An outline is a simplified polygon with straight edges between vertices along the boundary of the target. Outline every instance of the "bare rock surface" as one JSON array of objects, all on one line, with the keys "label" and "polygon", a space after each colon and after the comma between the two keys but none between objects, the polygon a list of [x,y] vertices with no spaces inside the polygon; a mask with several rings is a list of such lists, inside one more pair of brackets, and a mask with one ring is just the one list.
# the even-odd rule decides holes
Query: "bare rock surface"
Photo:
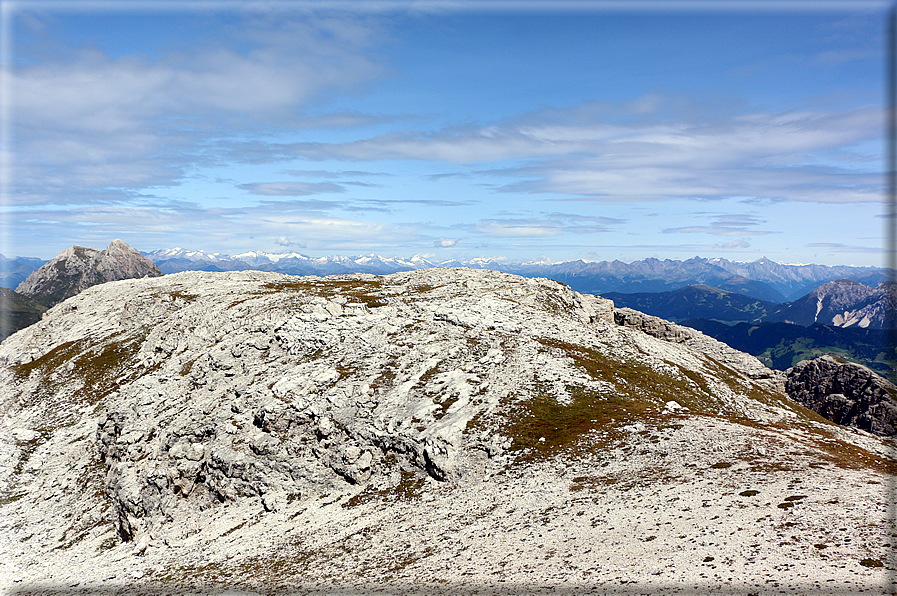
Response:
[{"label": "bare rock surface", "polygon": [[115,239],[103,250],[78,246],[74,246],[62,252],[49,262],[31,273],[16,289],[16,293],[38,300],[48,306],[52,306],[92,286],[111,281],[148,277],[157,277],[163,275],[158,267],[122,240]]},{"label": "bare rock surface", "polygon": [[888,491],[895,470],[888,439],[838,426],[788,399],[762,365],[693,330],[673,329],[629,313],[617,322],[612,303],[548,280],[466,269],[431,269],[385,276],[293,277],[266,272],[188,273],[109,283],[88,289],[49,310],[41,321],[0,343],[0,588],[7,593],[272,593],[579,593],[586,587],[621,593],[707,592],[738,584],[771,593],[842,593],[846,590],[893,590]]},{"label": "bare rock surface", "polygon": [[890,436],[897,433],[897,387],[879,375],[862,365],[838,360],[830,356],[823,356],[815,359],[802,361],[787,371],[786,389],[790,397],[807,407],[840,424],[855,427],[880,435]]}]

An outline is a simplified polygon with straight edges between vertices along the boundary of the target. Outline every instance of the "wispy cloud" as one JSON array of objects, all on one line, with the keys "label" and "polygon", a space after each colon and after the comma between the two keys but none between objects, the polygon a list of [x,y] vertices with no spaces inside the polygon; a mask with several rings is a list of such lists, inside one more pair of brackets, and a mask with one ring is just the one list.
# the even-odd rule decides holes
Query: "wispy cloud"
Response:
[{"label": "wispy cloud", "polygon": [[340,193],[345,192],[345,188],[341,185],[329,182],[313,183],[290,181],[285,182],[253,183],[238,185],[238,188],[249,192],[256,195],[279,196],[304,196],[328,193]]},{"label": "wispy cloud", "polygon": [[495,237],[528,237],[533,238],[557,236],[565,234],[587,234],[609,232],[612,225],[623,223],[621,219],[598,216],[588,216],[560,213],[551,213],[546,215],[523,217],[509,217],[485,219],[465,227],[473,231]]},{"label": "wispy cloud", "polygon": [[272,203],[240,207],[206,207],[189,203],[139,207],[123,206],[101,206],[72,210],[21,209],[7,214],[7,224],[15,228],[27,226],[34,236],[48,246],[58,246],[60,250],[73,244],[90,245],[108,245],[108,238],[123,235],[137,248],[155,248],[169,246],[167,239],[174,235],[184,238],[202,238],[202,246],[227,246],[230,252],[291,246],[314,248],[326,246],[331,253],[365,251],[380,247],[392,253],[402,249],[412,252],[433,245],[435,237],[426,233],[420,224],[413,222],[380,222],[332,215],[322,210],[310,209],[308,203],[289,203],[285,205]]},{"label": "wispy cloud", "polygon": [[394,174],[383,172],[357,171],[339,171],[317,170],[299,170],[291,169],[282,171],[283,174],[298,177],[310,177],[331,179],[354,178],[376,176],[394,176]]},{"label": "wispy cloud", "polygon": [[755,216],[744,214],[716,214],[709,225],[696,225],[662,229],[662,233],[667,234],[683,233],[690,234],[697,233],[731,237],[758,236],[779,233],[774,231],[754,229],[754,227],[765,222]]},{"label": "wispy cloud", "polygon": [[387,205],[392,204],[398,205],[402,204],[434,206],[439,207],[460,207],[469,206],[476,203],[476,201],[466,200],[429,199],[371,199],[365,202]]},{"label": "wispy cloud", "polygon": [[810,243],[805,246],[812,248],[832,249],[838,252],[849,253],[882,254],[883,250],[882,246],[867,246],[849,245],[841,243]]},{"label": "wispy cloud", "polygon": [[859,60],[865,60],[871,58],[878,58],[881,54],[880,49],[853,49],[833,50],[822,52],[813,57],[813,62],[828,66]]},{"label": "wispy cloud", "polygon": [[759,199],[822,202],[879,202],[882,185],[875,160],[846,148],[881,138],[882,115],[879,105],[839,110],[801,110],[774,112],[707,111],[705,105],[680,98],[651,95],[617,106],[586,104],[565,110],[554,109],[522,115],[493,125],[448,127],[435,131],[394,132],[340,143],[308,142],[233,147],[242,154],[277,159],[421,160],[462,165],[488,165],[514,161],[516,165],[481,169],[478,173],[518,180],[494,185],[497,191],[519,193],[551,193],[592,200],[632,202],[679,198],[710,199],[737,196]]}]

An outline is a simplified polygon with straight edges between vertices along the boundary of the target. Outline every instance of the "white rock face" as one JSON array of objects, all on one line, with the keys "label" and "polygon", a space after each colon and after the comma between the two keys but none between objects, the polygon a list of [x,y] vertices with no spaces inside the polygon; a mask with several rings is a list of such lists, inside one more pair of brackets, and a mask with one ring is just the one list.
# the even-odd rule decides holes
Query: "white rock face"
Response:
[{"label": "white rock face", "polygon": [[631,311],[615,313],[610,301],[574,292],[560,283],[482,270],[432,269],[385,276],[292,277],[264,272],[190,273],[109,283],[89,289],[48,311],[43,320],[0,343],[0,566],[3,589],[68,589],[261,590],[280,585],[306,593],[326,593],[335,585],[359,592],[385,590],[470,593],[473,588],[514,594],[541,586],[560,591],[633,582],[652,592],[688,585],[712,589],[736,581],[820,589],[883,585],[888,560],[885,488],[890,478],[889,444],[869,434],[840,429],[784,397],[773,374],[752,358],[695,332]]}]

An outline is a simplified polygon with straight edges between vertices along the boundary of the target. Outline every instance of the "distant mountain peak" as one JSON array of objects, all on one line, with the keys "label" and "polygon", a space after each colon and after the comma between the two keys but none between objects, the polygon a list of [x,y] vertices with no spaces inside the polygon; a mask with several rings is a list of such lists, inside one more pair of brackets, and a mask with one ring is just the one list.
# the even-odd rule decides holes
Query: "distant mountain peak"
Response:
[{"label": "distant mountain peak", "polygon": [[162,275],[160,269],[138,251],[120,239],[115,239],[103,250],[75,245],[61,252],[53,259],[32,273],[15,289],[18,293],[36,300],[46,305],[51,306],[79,293],[89,287],[111,281],[148,277],[157,277]]}]

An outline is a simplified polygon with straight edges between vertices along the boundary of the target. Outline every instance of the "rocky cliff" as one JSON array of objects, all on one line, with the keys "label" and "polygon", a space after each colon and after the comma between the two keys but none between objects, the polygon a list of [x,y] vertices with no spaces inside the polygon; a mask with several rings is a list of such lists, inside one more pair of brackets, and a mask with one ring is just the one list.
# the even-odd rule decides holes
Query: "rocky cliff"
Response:
[{"label": "rocky cliff", "polygon": [[17,293],[34,299],[47,306],[52,306],[92,286],[108,282],[134,278],[157,277],[163,275],[158,267],[125,242],[117,239],[111,242],[105,250],[100,250],[78,246],[74,246],[62,252],[49,262],[30,274],[16,289]]},{"label": "rocky cliff", "polygon": [[864,366],[838,360],[830,356],[823,356],[816,359],[803,361],[787,371],[786,390],[791,398],[831,420],[840,424],[852,426],[878,434],[887,436],[897,434],[897,387]]},{"label": "rocky cliff", "polygon": [[889,443],[873,435],[840,427],[788,399],[759,362],[697,332],[629,312],[615,313],[612,303],[551,281],[469,269],[432,269],[384,276],[291,277],[272,273],[185,273],[94,286],[48,311],[41,321],[0,343],[0,578],[7,593],[183,590],[206,593],[232,589],[324,594],[343,589],[356,593],[464,593],[581,592],[584,587],[672,593],[684,587],[706,593],[737,582],[826,593],[820,577],[835,579],[834,590],[878,587],[888,580],[890,527],[882,488],[894,477]]}]

